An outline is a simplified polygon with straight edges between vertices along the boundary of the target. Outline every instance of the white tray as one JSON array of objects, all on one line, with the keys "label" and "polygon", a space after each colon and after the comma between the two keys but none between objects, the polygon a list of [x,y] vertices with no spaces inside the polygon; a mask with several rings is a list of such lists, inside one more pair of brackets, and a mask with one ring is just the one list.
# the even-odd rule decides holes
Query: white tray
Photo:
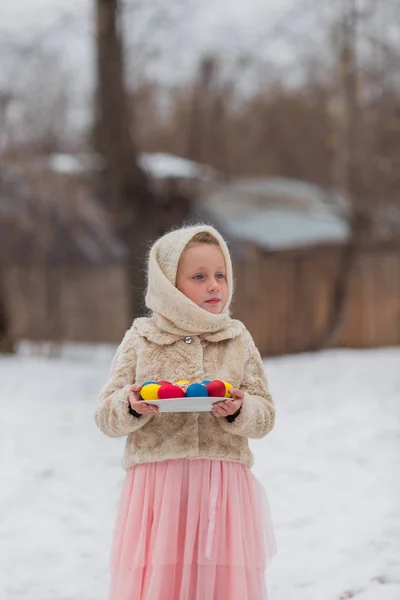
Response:
[{"label": "white tray", "polygon": [[220,401],[224,401],[228,398],[218,397],[185,397],[181,398],[173,398],[162,400],[152,400],[144,401],[150,404],[155,405],[159,407],[159,412],[207,412],[211,411],[213,404]]}]

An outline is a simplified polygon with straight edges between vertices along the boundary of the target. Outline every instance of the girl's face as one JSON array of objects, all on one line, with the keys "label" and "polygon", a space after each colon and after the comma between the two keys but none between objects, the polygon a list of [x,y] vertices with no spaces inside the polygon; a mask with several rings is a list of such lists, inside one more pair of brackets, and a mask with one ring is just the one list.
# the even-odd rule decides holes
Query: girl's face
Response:
[{"label": "girl's face", "polygon": [[211,313],[218,314],[221,312],[225,305],[228,293],[225,262],[221,249],[217,245],[202,243],[193,243],[186,247],[181,256],[178,267],[176,283],[176,287],[186,296],[196,304]]}]

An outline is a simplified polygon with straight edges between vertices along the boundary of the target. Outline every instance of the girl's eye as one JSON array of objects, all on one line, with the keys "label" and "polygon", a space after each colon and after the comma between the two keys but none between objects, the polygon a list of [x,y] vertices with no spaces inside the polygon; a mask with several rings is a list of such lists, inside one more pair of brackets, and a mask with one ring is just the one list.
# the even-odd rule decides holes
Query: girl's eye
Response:
[{"label": "girl's eye", "polygon": [[223,279],[225,277],[224,274],[220,273],[215,276],[219,279]]},{"label": "girl's eye", "polygon": [[203,279],[204,276],[200,274],[197,275],[196,276],[195,274],[194,279],[199,280]]}]

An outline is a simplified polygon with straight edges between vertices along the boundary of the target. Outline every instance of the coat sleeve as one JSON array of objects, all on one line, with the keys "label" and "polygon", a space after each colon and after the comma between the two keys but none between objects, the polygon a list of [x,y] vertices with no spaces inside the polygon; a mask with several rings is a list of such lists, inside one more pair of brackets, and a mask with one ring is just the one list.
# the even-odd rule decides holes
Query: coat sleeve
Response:
[{"label": "coat sleeve", "polygon": [[261,438],[265,436],[273,429],[275,422],[275,407],[269,391],[262,360],[259,352],[255,345],[250,333],[246,332],[246,339],[248,351],[248,357],[244,369],[244,377],[240,389],[245,392],[243,403],[239,415],[231,422],[224,418],[218,418],[219,423],[224,430],[233,434],[249,438]]},{"label": "coat sleeve", "polygon": [[95,422],[98,428],[105,434],[110,437],[123,437],[145,425],[152,417],[152,415],[143,415],[139,417],[133,416],[129,411],[130,405],[128,400],[130,387],[135,382],[136,364],[136,353],[133,342],[133,334],[131,329],[126,333],[115,355],[111,364],[109,379],[100,394],[98,407],[95,413]]}]

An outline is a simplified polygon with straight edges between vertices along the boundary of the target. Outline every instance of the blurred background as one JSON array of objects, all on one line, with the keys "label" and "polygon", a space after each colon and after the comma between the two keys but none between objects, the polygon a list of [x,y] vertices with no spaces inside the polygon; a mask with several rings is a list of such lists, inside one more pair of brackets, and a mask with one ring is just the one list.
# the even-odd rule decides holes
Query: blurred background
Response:
[{"label": "blurred background", "polygon": [[278,415],[276,429],[264,440],[252,442],[257,474],[269,492],[279,551],[269,575],[270,600],[399,600],[400,596],[400,347],[400,2],[396,0],[16,0],[0,4],[0,537],[0,600],[106,600],[108,579],[108,555],[123,473],[119,462],[124,440],[108,440],[94,428],[93,415],[99,390],[105,382],[114,350],[134,317],[144,314],[143,296],[147,251],[153,240],[173,227],[201,221],[216,225],[228,241],[233,255],[236,283],[233,316],[245,321],[263,357]]},{"label": "blurred background", "polygon": [[400,344],[400,80],[400,9],[397,0],[329,0],[204,2],[175,0],[46,2],[21,0],[2,6],[0,14],[0,239],[0,345],[11,350],[20,339],[89,342],[118,342],[133,317],[143,313],[144,258],[151,240],[174,226],[200,220],[215,224],[229,240],[234,255],[237,287],[234,315],[246,322],[264,356],[336,346],[367,347]]}]

